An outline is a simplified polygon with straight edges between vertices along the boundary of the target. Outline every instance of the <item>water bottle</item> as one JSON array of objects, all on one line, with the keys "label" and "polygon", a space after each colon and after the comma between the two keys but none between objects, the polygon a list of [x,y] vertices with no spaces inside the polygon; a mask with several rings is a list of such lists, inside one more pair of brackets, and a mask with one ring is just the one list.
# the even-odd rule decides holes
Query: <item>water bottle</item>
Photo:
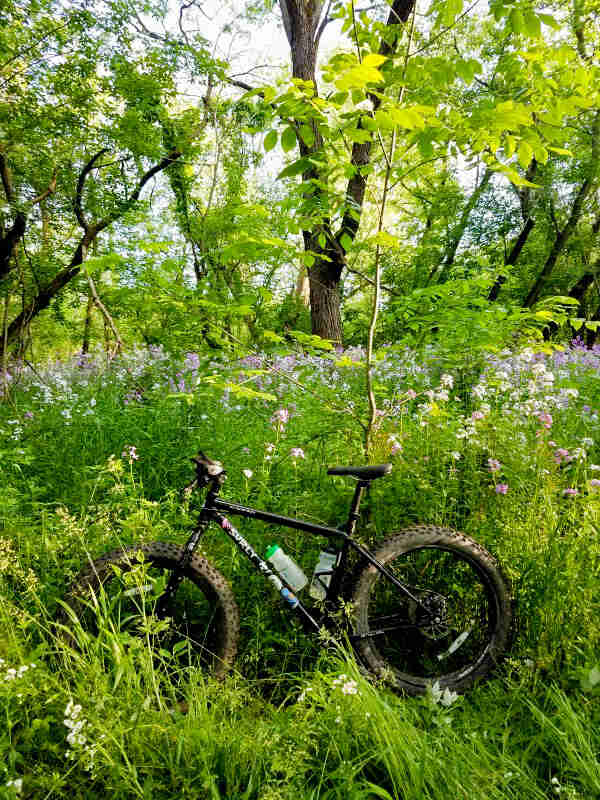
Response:
[{"label": "water bottle", "polygon": [[265,557],[268,562],[273,566],[294,592],[300,591],[308,582],[308,578],[300,568],[282,549],[279,545],[273,544],[267,550]]},{"label": "water bottle", "polygon": [[309,590],[309,595],[316,600],[324,600],[327,594],[327,590],[331,582],[332,572],[338,557],[337,553],[329,550],[325,550],[320,552],[318,561],[315,567]]}]

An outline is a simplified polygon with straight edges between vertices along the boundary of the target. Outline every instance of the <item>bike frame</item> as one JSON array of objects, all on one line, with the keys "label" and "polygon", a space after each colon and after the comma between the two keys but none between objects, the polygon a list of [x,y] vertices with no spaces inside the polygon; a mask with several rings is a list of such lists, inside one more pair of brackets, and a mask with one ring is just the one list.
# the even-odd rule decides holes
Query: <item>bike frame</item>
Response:
[{"label": "bike frame", "polygon": [[[326,610],[316,620],[313,615],[295,595],[290,587],[269,565],[221,512],[252,519],[337,540],[342,539],[342,546],[332,573],[331,583],[327,591],[327,602],[335,605],[341,594],[342,580],[346,567],[350,548],[355,550],[422,610],[427,616],[431,616],[430,612],[412,592],[377,560],[370,551],[362,546],[352,538],[359,516],[359,509],[364,489],[369,486],[369,481],[357,481],[347,521],[344,528],[335,528],[245,506],[222,499],[218,494],[224,479],[224,474],[210,480],[209,487],[197,524],[186,544],[177,569],[172,574],[163,595],[159,598],[157,612],[161,616],[167,616],[170,602],[183,578],[185,569],[189,563],[201,537],[210,523],[215,521],[261,575],[274,585],[309,630],[316,632],[332,619]],[[380,635],[391,629],[371,631],[367,634],[350,636],[352,641]],[[404,625],[394,625],[393,629],[412,627]]]}]

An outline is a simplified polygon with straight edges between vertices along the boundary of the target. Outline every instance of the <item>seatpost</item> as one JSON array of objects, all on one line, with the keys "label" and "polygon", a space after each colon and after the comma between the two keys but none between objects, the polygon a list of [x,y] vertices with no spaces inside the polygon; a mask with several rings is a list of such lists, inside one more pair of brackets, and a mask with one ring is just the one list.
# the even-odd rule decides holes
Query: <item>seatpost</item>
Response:
[{"label": "seatpost", "polygon": [[354,533],[359,516],[359,509],[364,489],[368,487],[369,483],[368,481],[361,481],[359,480],[356,486],[347,523],[347,532],[351,537]]}]

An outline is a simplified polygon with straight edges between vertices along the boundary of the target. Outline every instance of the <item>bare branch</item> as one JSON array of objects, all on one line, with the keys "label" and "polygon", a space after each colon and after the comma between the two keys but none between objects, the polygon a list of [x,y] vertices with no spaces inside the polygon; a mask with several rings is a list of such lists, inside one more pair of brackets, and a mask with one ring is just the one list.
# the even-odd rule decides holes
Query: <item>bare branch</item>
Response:
[{"label": "bare branch", "polygon": [[52,175],[50,182],[48,186],[45,190],[32,200],[31,207],[40,203],[47,197],[51,194],[53,194],[56,188],[57,178],[57,169],[55,168]]},{"label": "bare branch", "polygon": [[82,208],[82,195],[86,178],[90,171],[92,170],[95,163],[101,156],[108,152],[108,148],[103,148],[92,157],[83,168],[79,176],[74,203],[74,208],[75,214],[80,225],[86,233],[89,229],[89,225],[84,216]]},{"label": "bare branch", "polygon": [[[366,282],[373,286],[376,286],[376,281],[371,278],[360,271],[354,268],[352,268],[346,264],[346,270],[351,273],[356,275]],[[405,295],[402,292],[386,285],[380,283],[380,288],[392,295],[401,297]]]},{"label": "bare branch", "polygon": [[332,0],[329,1],[321,22],[315,34],[314,38],[315,46],[318,46],[321,36],[326,26],[330,21],[329,17],[329,13],[332,4]]},{"label": "bare branch", "polygon": [[91,275],[88,275],[87,278],[90,291],[94,303],[101,313],[106,323],[112,332],[115,339],[115,346],[113,352],[108,355],[111,357],[123,351],[123,344],[118,331],[110,314],[98,295],[95,283]]}]

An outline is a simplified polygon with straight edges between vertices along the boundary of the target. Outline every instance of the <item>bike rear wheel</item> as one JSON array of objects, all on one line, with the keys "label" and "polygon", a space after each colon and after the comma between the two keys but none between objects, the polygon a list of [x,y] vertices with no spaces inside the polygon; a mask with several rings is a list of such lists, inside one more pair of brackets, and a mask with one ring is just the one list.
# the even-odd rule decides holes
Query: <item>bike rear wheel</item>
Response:
[{"label": "bike rear wheel", "polygon": [[65,606],[59,618],[62,639],[78,647],[77,627],[85,634],[116,636],[127,645],[128,638],[143,639],[156,652],[176,657],[182,663],[198,665],[218,678],[222,678],[230,669],[236,657],[239,632],[239,611],[234,597],[225,579],[206,559],[194,555],[186,569],[166,618],[158,619],[155,607],[182,554],[182,548],[172,543],[155,542],[151,544],[116,550],[94,561],[77,576],[65,599]]},{"label": "bike rear wheel", "polygon": [[511,621],[511,600],[506,581],[495,559],[483,548],[463,534],[435,526],[416,525],[387,539],[374,554],[375,558],[408,588],[415,600],[410,599],[374,566],[369,565],[360,573],[353,592],[354,626],[353,644],[360,658],[371,671],[397,689],[413,695],[424,693],[433,684],[458,692],[464,691],[491,671],[501,657],[507,645]]}]

